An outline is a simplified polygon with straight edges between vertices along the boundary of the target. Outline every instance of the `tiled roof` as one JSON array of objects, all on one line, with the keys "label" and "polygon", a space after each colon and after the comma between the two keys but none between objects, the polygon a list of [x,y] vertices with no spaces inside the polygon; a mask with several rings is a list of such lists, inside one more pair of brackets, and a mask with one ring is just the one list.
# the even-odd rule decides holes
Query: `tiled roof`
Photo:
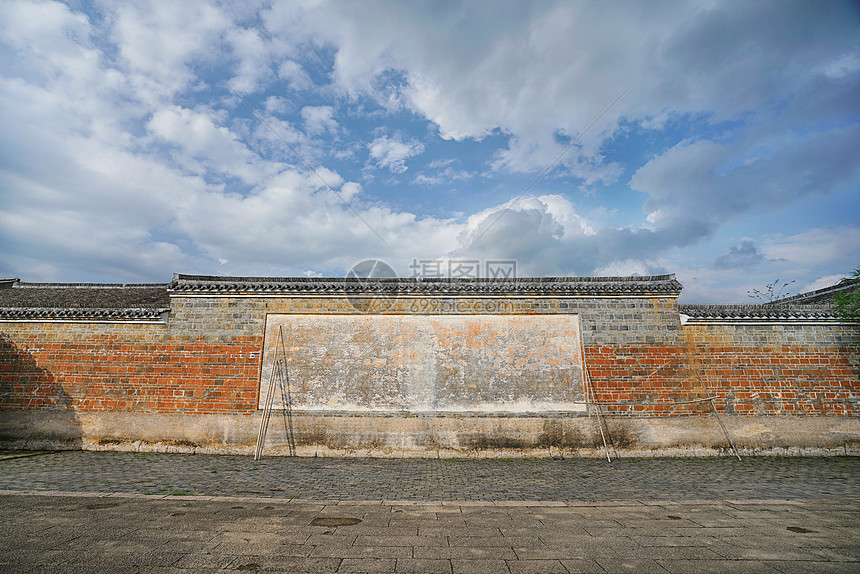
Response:
[{"label": "tiled roof", "polygon": [[840,319],[829,306],[795,305],[679,305],[679,312],[692,320],[713,321],[750,322],[775,321],[834,321]]},{"label": "tiled roof", "polygon": [[142,308],[118,309],[90,308],[0,308],[0,320],[48,320],[46,319],[117,321],[142,320],[153,321],[161,319],[162,313],[168,312],[170,309]]},{"label": "tiled roof", "polygon": [[228,294],[362,294],[366,293],[456,295],[466,296],[476,294],[506,295],[511,294],[587,295],[658,294],[677,295],[683,288],[673,275],[634,277],[557,277],[502,279],[478,278],[444,278],[438,279],[416,278],[270,278],[200,276],[176,274],[168,290],[173,294],[221,293]]},{"label": "tiled roof", "polygon": [[161,314],[169,310],[169,300],[166,284],[119,284],[23,283],[17,280],[0,280],[0,319],[53,319],[76,320],[84,319],[105,320],[155,320],[160,318]]}]

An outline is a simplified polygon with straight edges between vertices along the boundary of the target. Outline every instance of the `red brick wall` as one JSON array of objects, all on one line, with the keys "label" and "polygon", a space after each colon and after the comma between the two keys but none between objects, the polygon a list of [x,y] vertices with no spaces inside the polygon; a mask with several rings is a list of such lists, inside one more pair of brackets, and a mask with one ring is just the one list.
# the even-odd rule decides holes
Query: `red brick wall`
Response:
[{"label": "red brick wall", "polygon": [[696,405],[678,405],[673,407],[671,403],[707,396],[701,392],[696,393],[697,383],[689,377],[685,348],[676,346],[640,345],[636,346],[585,346],[585,361],[591,386],[589,399],[601,404],[604,412],[611,414],[662,416],[694,413],[702,410]]},{"label": "red brick wall", "polygon": [[18,323],[4,326],[0,335],[0,410],[73,409],[77,411],[117,411],[206,414],[213,413],[253,413],[256,405],[262,337],[238,337],[225,342],[200,339],[170,338],[164,325],[125,324],[121,325],[55,323]]},{"label": "red brick wall", "polygon": [[683,327],[683,346],[589,346],[585,348],[586,363],[591,378],[593,399],[603,405],[604,413],[649,416],[674,416],[712,412],[709,403],[685,403],[694,399],[714,396],[717,409],[721,412],[742,415],[837,415],[860,416],[860,354],[856,342],[856,328],[838,326],[806,326],[789,331],[777,326],[768,326],[766,336],[751,336],[752,326],[732,327],[699,325]]},{"label": "red brick wall", "polygon": [[[702,382],[715,397],[720,412],[748,415],[860,415],[860,358],[857,326],[835,325],[776,325],[756,326],[686,325],[675,339],[653,344],[615,342],[585,345],[585,361],[592,381],[593,397],[608,413],[638,416],[669,416],[710,413],[709,403],[673,404],[707,396]],[[221,331],[209,337],[190,337],[191,329],[172,330],[167,325],[149,324],[0,323],[0,411],[73,409],[77,411],[113,411],[204,414],[254,412],[257,399],[263,328],[246,329],[241,336],[228,336],[231,327],[223,323]]]}]

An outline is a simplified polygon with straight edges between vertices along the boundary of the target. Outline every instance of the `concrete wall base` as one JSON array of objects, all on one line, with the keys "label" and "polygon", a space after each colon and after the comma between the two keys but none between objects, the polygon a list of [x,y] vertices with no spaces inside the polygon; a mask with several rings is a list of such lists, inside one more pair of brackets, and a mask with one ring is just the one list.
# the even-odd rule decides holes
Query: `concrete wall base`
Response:
[{"label": "concrete wall base", "polygon": [[[281,415],[272,415],[263,455],[270,456],[291,454],[289,435],[294,445],[293,452],[299,456],[354,457],[496,458],[525,457],[605,457],[596,418],[584,416],[552,417],[524,416],[400,416],[292,414],[291,422]],[[0,445],[4,448],[140,451],[251,455],[254,449],[261,415],[203,415],[114,412],[78,413],[67,411],[35,411],[31,412],[4,412],[0,418]],[[741,455],[778,455],[783,456],[860,454],[860,417],[794,416],[722,416]],[[730,446],[715,416],[688,416],[657,418],[618,417],[607,419],[613,457],[682,456],[718,456],[731,454]]]}]

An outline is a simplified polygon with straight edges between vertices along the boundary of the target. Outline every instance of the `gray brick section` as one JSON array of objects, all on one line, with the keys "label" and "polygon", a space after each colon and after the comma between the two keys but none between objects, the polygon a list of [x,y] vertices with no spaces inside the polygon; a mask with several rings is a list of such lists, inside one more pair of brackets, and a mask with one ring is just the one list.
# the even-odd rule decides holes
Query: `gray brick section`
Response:
[{"label": "gray brick section", "polygon": [[[417,299],[397,299],[385,313],[392,314],[576,314],[580,317],[584,345],[677,344],[680,331],[680,323],[676,296],[655,297],[607,296],[603,297],[546,299],[525,297],[502,297],[495,299],[428,297]],[[234,296],[192,296],[175,294],[171,296],[170,331],[178,336],[219,340],[232,336],[262,336],[266,313],[360,314],[344,296],[324,295],[298,298],[287,295],[282,297]]]},{"label": "gray brick section", "polygon": [[860,330],[854,325],[846,323],[812,324],[799,322],[794,324],[715,324],[707,325],[708,332],[714,337],[729,337],[733,344],[739,345],[762,346],[797,345],[810,345],[827,347],[856,345],[860,344]]}]

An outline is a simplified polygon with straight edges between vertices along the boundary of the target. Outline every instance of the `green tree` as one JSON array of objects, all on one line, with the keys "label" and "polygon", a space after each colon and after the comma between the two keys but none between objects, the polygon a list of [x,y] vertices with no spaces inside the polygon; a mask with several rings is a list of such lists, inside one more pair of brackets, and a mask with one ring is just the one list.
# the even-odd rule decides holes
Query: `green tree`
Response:
[{"label": "green tree", "polygon": [[[834,299],[835,305],[834,309],[843,319],[848,320],[856,321],[860,320],[860,283],[851,290],[835,294]],[[852,272],[854,278],[860,278],[860,267],[858,267]]]}]

